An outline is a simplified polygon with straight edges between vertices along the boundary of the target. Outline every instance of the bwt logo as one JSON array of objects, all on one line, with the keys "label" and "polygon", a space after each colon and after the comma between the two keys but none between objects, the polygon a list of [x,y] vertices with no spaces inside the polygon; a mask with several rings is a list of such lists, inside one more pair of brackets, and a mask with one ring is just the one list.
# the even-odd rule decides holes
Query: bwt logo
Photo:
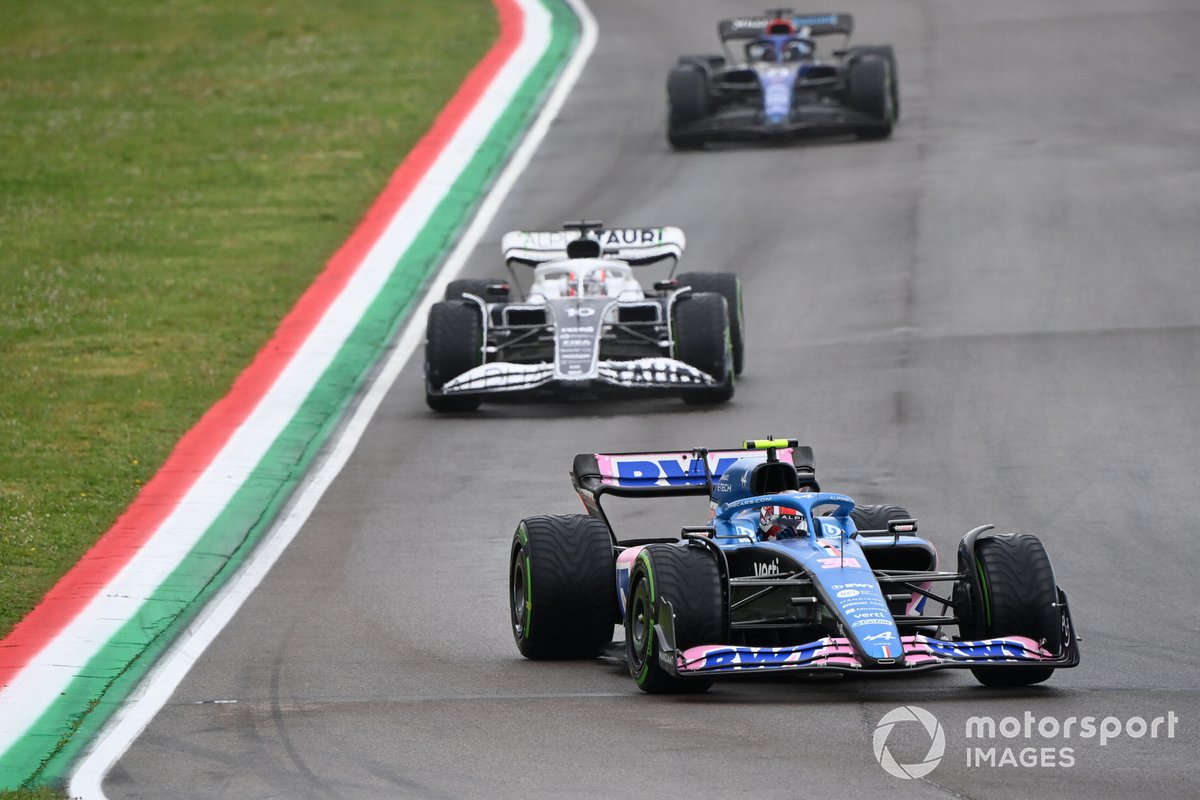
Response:
[{"label": "bwt logo", "polygon": [[[637,486],[641,485],[662,483],[665,478],[665,485],[690,485],[704,482],[705,476],[703,463],[698,459],[692,459],[686,469],[679,463],[672,459],[658,460],[624,460],[616,463],[617,478],[618,484]],[[712,469],[713,478],[719,476],[735,462],[737,458],[720,458]]]},{"label": "bwt logo", "polygon": [[[939,764],[945,752],[946,744],[945,732],[939,721],[933,714],[918,706],[903,706],[891,710],[881,718],[875,729],[872,741],[875,758],[882,768],[892,776],[903,779],[915,779],[923,777],[933,771]],[[898,725],[901,729],[901,735],[918,737],[927,736],[929,740],[928,752],[921,761],[909,764],[899,764],[887,747],[888,738]]]}]

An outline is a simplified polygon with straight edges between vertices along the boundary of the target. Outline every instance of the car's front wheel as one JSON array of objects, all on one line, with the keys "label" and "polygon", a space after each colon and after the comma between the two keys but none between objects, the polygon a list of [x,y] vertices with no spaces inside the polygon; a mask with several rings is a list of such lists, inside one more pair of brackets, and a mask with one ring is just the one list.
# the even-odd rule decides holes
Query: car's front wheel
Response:
[{"label": "car's front wheel", "polygon": [[435,303],[430,309],[427,325],[425,352],[426,392],[427,405],[435,411],[470,411],[479,408],[480,398],[476,395],[447,395],[438,393],[446,382],[483,362],[483,327],[482,316],[477,305],[469,301],[455,300]]},{"label": "car's front wheel", "polygon": [[862,45],[852,48],[848,57],[852,60],[863,57],[872,56],[880,58],[887,63],[889,75],[889,91],[892,108],[892,119],[897,122],[900,118],[899,80],[897,64],[893,47],[889,45]]},{"label": "car's front wheel", "polygon": [[877,56],[867,56],[851,63],[848,75],[848,104],[855,110],[877,121],[859,132],[859,137],[865,139],[883,139],[891,135],[894,122],[894,114],[892,108],[889,67],[886,60]]},{"label": "car's front wheel", "polygon": [[734,374],[729,315],[725,299],[717,293],[690,293],[678,298],[673,305],[673,330],[676,359],[708,374],[716,381],[716,385],[706,388],[686,390],[682,395],[685,402],[698,405],[709,405],[727,402],[734,394]]},{"label": "car's front wheel", "polygon": [[686,127],[702,120],[710,114],[710,102],[707,72],[697,64],[689,63],[674,67],[668,75],[667,87],[668,99],[668,112],[667,135],[669,143],[675,150],[701,149],[706,141],[702,133],[686,132]]},{"label": "car's front wheel", "polygon": [[631,674],[641,690],[654,694],[704,693],[712,684],[712,678],[679,678],[666,671],[659,662],[660,648],[655,632],[661,599],[668,601],[674,611],[674,632],[676,653],[701,644],[720,644],[724,638],[721,580],[715,558],[706,547],[679,543],[646,546],[637,556],[631,576],[625,623],[627,657]]},{"label": "car's front wheel", "polygon": [[[1051,653],[1060,652],[1063,644],[1062,616],[1058,604],[1057,584],[1049,557],[1039,539],[1029,534],[1007,533],[979,538],[975,543],[974,567],[966,550],[966,540],[959,548],[959,571],[966,574],[956,589],[955,608],[961,620],[960,633],[964,639],[971,640],[1020,636],[1034,640]],[[1043,682],[1053,674],[1054,668],[1020,664],[972,667],[972,671],[979,682],[989,686],[1023,686]]]},{"label": "car's front wheel", "polygon": [[730,325],[730,334],[734,371],[736,375],[741,375],[744,367],[745,320],[743,306],[742,287],[737,275],[730,272],[685,272],[675,277],[680,286],[691,286],[695,292],[720,294],[726,301]]}]

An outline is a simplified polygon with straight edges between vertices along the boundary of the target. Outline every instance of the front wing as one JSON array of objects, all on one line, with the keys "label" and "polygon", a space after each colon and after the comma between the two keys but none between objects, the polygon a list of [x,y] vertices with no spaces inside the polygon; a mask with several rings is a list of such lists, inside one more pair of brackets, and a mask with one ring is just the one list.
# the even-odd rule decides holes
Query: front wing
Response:
[{"label": "front wing", "polygon": [[707,373],[678,360],[664,357],[650,357],[624,361],[597,361],[592,372],[568,378],[557,372],[553,363],[521,364],[505,362],[491,362],[476,367],[446,382],[440,393],[448,395],[495,393],[529,391],[557,383],[563,386],[588,382],[628,389],[661,389],[679,390],[711,388],[718,385],[717,381]]},{"label": "front wing", "polygon": [[826,637],[799,645],[779,647],[760,647],[718,644],[691,647],[680,651],[675,650],[674,611],[669,601],[661,598],[654,631],[659,644],[658,661],[667,672],[680,677],[734,676],[789,671],[811,672],[834,671],[881,675],[910,673],[945,668],[965,668],[987,666],[1068,668],[1077,666],[1080,659],[1078,641],[1064,595],[1060,592],[1064,644],[1060,653],[1051,653],[1030,638],[1017,636],[968,641],[950,641],[919,634],[901,636],[893,663],[872,662],[862,658],[847,637]]},{"label": "front wing", "polygon": [[705,676],[770,671],[813,671],[830,669],[849,672],[904,673],[940,668],[1006,665],[1026,665],[1060,667],[1074,666],[1078,659],[1077,653],[1072,657],[1068,654],[1057,657],[1026,637],[1011,637],[971,641],[948,641],[917,634],[901,637],[904,659],[897,658],[895,664],[884,667],[864,664],[845,637],[828,637],[792,647],[699,646],[675,653],[673,672],[680,676]]},{"label": "front wing", "polygon": [[713,139],[737,139],[776,138],[796,136],[822,136],[861,133],[867,134],[890,127],[890,122],[871,117],[844,106],[813,105],[796,107],[786,122],[770,123],[764,120],[760,112],[752,109],[735,109],[721,112],[690,124],[679,126],[676,132],[682,135],[701,135]]}]

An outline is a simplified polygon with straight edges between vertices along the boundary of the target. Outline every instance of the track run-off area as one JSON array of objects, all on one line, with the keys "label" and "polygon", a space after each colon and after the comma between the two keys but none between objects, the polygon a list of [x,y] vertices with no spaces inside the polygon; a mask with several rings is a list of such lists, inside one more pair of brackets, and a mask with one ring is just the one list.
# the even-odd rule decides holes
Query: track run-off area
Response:
[{"label": "track run-off area", "polygon": [[[210,617],[219,632],[208,648],[175,645],[158,662],[166,677],[140,684],[79,762],[72,789],[91,797],[574,797],[817,796],[1167,798],[1199,795],[1200,658],[1193,607],[1195,487],[1200,470],[1200,149],[1199,7],[1188,1],[847,2],[857,22],[856,42],[895,45],[904,118],[888,141],[714,146],[703,152],[673,153],[665,143],[665,74],[678,55],[714,51],[716,20],[761,9],[708,0],[596,0],[571,23],[572,59],[530,145],[515,154],[429,292],[438,296],[447,277],[501,275],[500,236],[585,217],[620,225],[678,225],[689,235],[684,269],[734,269],[743,279],[747,320],[747,366],[730,405],[698,410],[671,399],[605,403],[485,404],[478,413],[435,415],[424,406],[420,346],[425,317],[418,306],[325,442],[291,502],[241,569],[251,583],[219,593],[191,625],[198,636]],[[960,535],[984,522],[1042,537],[1083,639],[1083,664],[1026,690],[985,689],[959,671],[884,679],[729,681],[696,698],[651,697],[638,692],[619,658],[540,663],[521,659],[509,633],[506,568],[512,530],[524,515],[580,511],[566,476],[575,453],[729,446],[772,433],[813,445],[822,488],[910,509],[949,565]],[[900,706],[917,706],[936,717],[945,743],[938,765],[920,778],[890,776],[877,760],[880,719]],[[896,723],[885,745],[900,764],[932,758],[931,736],[917,723]],[[661,534],[662,514],[617,514],[624,537]],[[668,524],[699,524],[706,504],[674,508]],[[1085,717],[1106,721],[1095,736],[1080,733]]]}]

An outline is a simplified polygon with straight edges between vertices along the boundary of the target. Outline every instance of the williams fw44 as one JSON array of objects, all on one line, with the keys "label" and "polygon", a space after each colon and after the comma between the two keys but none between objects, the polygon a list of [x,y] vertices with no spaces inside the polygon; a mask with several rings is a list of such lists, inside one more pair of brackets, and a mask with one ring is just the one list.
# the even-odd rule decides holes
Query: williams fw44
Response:
[{"label": "williams fw44", "polygon": [[[717,404],[732,398],[735,375],[742,373],[744,342],[741,284],[731,272],[674,272],[686,246],[683,232],[675,227],[606,228],[599,222],[566,223],[561,231],[514,231],[503,236],[502,249],[512,280],[459,279],[448,284],[444,301],[434,304],[428,317],[425,354],[427,404],[436,411],[475,410],[483,399],[548,394],[579,398],[618,394],[668,394],[694,404]],[[666,277],[645,288],[634,274],[659,264]],[[532,280],[517,274],[532,272]]]},{"label": "williams fw44", "polygon": [[[786,671],[802,673],[839,672],[890,675],[944,668],[969,668],[981,683],[991,686],[1023,686],[1047,680],[1056,669],[1077,666],[1080,652],[1067,603],[1040,539],[1028,534],[994,532],[991,525],[980,526],[961,538],[954,571],[939,569],[937,552],[905,509],[892,505],[857,505],[849,496],[819,491],[811,449],[790,440],[747,441],[743,449],[577,455],[571,479],[589,514],[527,517],[517,527],[510,553],[511,626],[520,653],[533,659],[597,656],[612,640],[615,624],[624,624],[628,666],[639,688],[652,693],[703,692],[717,679]],[[618,542],[600,505],[605,495],[646,498],[692,495],[708,496],[710,510],[705,524],[682,526],[680,536]]]},{"label": "williams fw44", "polygon": [[[698,148],[715,139],[776,139],[804,135],[855,135],[866,140],[890,137],[900,111],[896,59],[891,45],[849,45],[854,23],[850,14],[839,13],[797,15],[788,9],[777,9],[762,15],[722,20],[717,27],[724,55],[693,55],[680,57],[668,76],[668,140],[675,149]],[[842,35],[841,47],[824,56],[818,56],[817,39],[832,35]]]}]

